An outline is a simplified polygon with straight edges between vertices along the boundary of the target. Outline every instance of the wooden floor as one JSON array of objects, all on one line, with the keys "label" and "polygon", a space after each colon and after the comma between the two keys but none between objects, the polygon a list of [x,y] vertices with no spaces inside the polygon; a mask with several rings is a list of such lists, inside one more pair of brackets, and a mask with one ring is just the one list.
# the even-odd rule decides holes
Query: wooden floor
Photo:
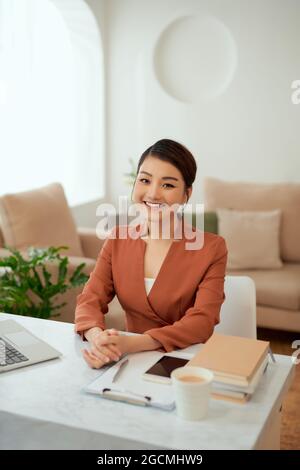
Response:
[{"label": "wooden floor", "polygon": [[[281,449],[288,450],[300,450],[300,363],[295,366],[295,377],[292,385],[283,403],[282,421],[281,430]],[[287,355],[293,355],[291,354],[297,350],[291,347],[293,341],[298,340],[300,341],[300,333],[287,332],[258,328],[257,338],[270,341],[272,351],[275,353]],[[300,362],[300,353],[298,356]]]}]

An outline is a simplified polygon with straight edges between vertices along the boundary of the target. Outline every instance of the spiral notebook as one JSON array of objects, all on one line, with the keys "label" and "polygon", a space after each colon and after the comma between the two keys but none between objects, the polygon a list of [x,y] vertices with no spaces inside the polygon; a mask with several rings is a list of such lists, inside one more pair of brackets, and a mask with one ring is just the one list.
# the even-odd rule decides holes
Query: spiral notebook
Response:
[{"label": "spiral notebook", "polygon": [[[171,384],[163,384],[151,382],[145,380],[141,377],[151,366],[165,354],[157,351],[148,351],[127,355],[128,363],[116,381],[112,381],[119,366],[118,362],[102,371],[99,370],[100,375],[82,390],[88,393],[97,394],[103,398],[120,401],[137,405],[155,407],[166,410],[172,410],[175,406],[173,391]],[[171,353],[170,355],[186,358],[191,358],[191,355],[183,354],[175,354]],[[121,359],[124,360],[125,356]]]}]

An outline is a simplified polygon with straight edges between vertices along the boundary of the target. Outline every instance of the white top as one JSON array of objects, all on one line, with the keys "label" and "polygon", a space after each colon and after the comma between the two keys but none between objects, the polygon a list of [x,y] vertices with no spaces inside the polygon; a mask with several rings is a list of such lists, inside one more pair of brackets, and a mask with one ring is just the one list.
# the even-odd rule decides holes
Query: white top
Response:
[{"label": "white top", "polygon": [[[168,411],[109,400],[83,392],[82,388],[93,381],[101,374],[100,370],[89,368],[82,356],[81,350],[85,346],[80,337],[74,333],[74,324],[1,313],[0,319],[13,319],[63,353],[61,358],[6,372],[1,374],[0,399],[0,426],[1,430],[0,449],[79,449],[126,449],[251,449],[257,446],[268,422],[274,412],[280,408],[280,404],[293,378],[293,366],[290,356],[276,355],[277,363],[270,363],[268,369],[250,401],[243,405],[219,400],[211,400],[208,415],[204,420],[197,422],[181,421],[176,415],[176,410]],[[185,349],[171,352],[167,355],[183,357],[193,356],[200,348],[199,344]],[[144,351],[134,354],[143,355],[146,369],[150,362],[154,363],[153,356],[162,357],[163,353],[158,351]]]},{"label": "white top", "polygon": [[153,285],[155,281],[155,278],[144,278],[145,286],[146,291],[147,295],[148,296]]}]

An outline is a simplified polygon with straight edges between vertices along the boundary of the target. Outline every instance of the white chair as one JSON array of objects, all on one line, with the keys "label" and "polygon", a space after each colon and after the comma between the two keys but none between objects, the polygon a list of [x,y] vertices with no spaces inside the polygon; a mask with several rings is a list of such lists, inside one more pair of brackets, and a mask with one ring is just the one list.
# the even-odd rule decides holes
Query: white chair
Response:
[{"label": "white chair", "polygon": [[254,281],[249,276],[226,276],[224,289],[225,295],[225,300],[221,307],[220,316],[220,323],[216,326],[214,331],[218,333],[223,334],[253,338],[257,338],[256,325],[256,293]]},{"label": "white chair", "polygon": [[[220,317],[220,323],[216,326],[214,331],[224,334],[254,338],[256,338],[256,296],[255,285],[252,279],[246,276],[226,276],[224,290],[226,298],[221,308]],[[106,317],[106,328],[116,328],[119,330],[125,330],[125,314],[116,296],[109,306],[109,312]]]}]

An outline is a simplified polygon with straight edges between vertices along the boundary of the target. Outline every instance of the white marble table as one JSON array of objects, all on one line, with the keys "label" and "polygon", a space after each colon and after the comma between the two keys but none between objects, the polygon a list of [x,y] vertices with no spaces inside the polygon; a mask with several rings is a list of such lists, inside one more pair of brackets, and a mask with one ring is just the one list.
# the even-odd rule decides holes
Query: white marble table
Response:
[{"label": "white marble table", "polygon": [[[81,357],[82,341],[74,332],[71,324],[11,315],[0,313],[0,319],[13,318],[63,353],[62,358],[0,374],[0,449],[151,449],[258,449],[265,448],[270,449],[279,447],[280,412],[282,401],[291,383],[293,375],[293,365],[290,356],[275,355],[277,363],[270,365],[251,401],[244,405],[236,404],[218,400],[212,400],[208,417],[201,422],[186,422],[177,417],[175,411],[169,412],[149,407],[143,407],[108,400],[82,392],[81,388],[98,376],[100,371],[89,369]],[[183,351],[195,352],[197,345]]]}]

